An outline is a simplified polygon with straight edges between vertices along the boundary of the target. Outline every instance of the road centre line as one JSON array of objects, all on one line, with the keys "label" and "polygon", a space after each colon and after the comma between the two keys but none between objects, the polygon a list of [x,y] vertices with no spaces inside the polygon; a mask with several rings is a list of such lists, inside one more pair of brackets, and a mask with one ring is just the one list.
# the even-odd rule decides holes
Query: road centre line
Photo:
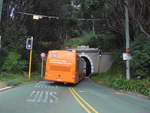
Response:
[{"label": "road centre line", "polygon": [[69,88],[69,89],[71,93],[75,99],[79,104],[87,113],[91,113],[82,103],[73,92],[71,88]]},{"label": "road centre line", "polygon": [[100,113],[98,112],[86,101],[80,96],[74,88],[71,88],[72,90],[79,99],[87,106],[95,113]]}]

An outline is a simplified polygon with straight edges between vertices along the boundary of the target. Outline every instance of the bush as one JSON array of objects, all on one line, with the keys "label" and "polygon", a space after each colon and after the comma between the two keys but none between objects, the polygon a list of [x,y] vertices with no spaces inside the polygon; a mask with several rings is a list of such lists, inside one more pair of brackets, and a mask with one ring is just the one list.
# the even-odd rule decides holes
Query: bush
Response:
[{"label": "bush", "polygon": [[80,37],[72,39],[65,43],[65,46],[68,47],[74,47],[82,45],[89,45],[90,42],[92,37],[95,36],[92,32],[83,32],[83,35]]},{"label": "bush", "polygon": [[0,48],[0,70],[1,72],[1,68],[4,62],[4,59],[7,54],[7,49],[3,48]]},{"label": "bush", "polygon": [[135,77],[139,76],[150,77],[150,67],[149,69],[150,65],[150,41],[145,39],[144,36],[141,35],[133,42],[132,47],[132,52],[131,52],[133,59],[131,61],[131,67],[132,75]]},{"label": "bush", "polygon": [[122,56],[122,50],[118,49],[116,49],[112,51],[112,58],[115,65],[116,63],[116,66],[121,65],[123,65],[124,62]]},{"label": "bush", "polygon": [[14,73],[18,72],[22,72],[24,68],[25,70],[27,63],[25,60],[21,60],[21,55],[16,52],[12,51],[10,53],[9,51],[7,57],[5,57],[4,62],[4,64],[2,66],[2,71],[4,71],[8,73],[9,72],[14,72]]},{"label": "bush", "polygon": [[111,51],[115,49],[116,48],[117,48],[116,40],[114,35],[112,34],[101,34],[97,35],[93,35],[93,38],[92,36],[88,42],[88,45],[90,45],[90,47],[100,48],[102,51]]},{"label": "bush", "polygon": [[117,45],[116,43],[116,39],[114,35],[110,34],[101,34],[97,35],[92,33],[94,32],[83,32],[82,36],[79,38],[75,38],[71,40],[69,40],[66,44],[65,42],[65,46],[70,47],[74,47],[82,45],[89,45],[91,47],[95,48],[99,48],[103,51],[111,51],[115,49]]},{"label": "bush", "polygon": [[25,82],[30,82],[42,80],[42,79],[39,73],[34,73],[30,74],[32,75],[30,80],[29,81],[28,74],[29,73],[24,72],[20,74],[17,74],[7,73],[7,76],[6,73],[0,73],[0,81],[4,82],[4,84],[5,82],[7,86],[16,86],[20,84],[27,83]]},{"label": "bush", "polygon": [[150,97],[150,79],[148,78],[149,79],[137,80],[126,80],[124,79],[118,74],[103,73],[101,74],[94,74],[90,77],[92,77],[92,80],[96,81],[96,82],[104,84],[110,86],[114,88],[121,89],[128,91],[137,92],[145,95]]}]

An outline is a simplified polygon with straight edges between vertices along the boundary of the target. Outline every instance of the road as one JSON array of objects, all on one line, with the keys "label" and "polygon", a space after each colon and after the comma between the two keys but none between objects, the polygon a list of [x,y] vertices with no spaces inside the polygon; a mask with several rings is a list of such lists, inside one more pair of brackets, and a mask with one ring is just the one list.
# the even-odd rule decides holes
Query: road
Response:
[{"label": "road", "polygon": [[94,83],[90,80],[89,79],[85,79],[78,84],[76,85],[68,85],[52,83],[46,81],[42,81],[26,85],[21,86],[14,88],[1,92],[0,93],[0,113],[150,113],[150,100],[139,97],[133,95],[122,93],[117,90],[98,85]]}]

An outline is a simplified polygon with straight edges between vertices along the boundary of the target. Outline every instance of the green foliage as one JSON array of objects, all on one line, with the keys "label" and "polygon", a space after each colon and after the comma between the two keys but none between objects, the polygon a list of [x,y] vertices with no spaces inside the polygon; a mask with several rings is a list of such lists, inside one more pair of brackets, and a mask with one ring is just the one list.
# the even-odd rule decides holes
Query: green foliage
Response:
[{"label": "green foliage", "polygon": [[91,46],[89,47],[94,47],[99,48],[103,51],[111,51],[116,48],[116,44],[115,37],[113,34],[101,34],[97,35],[93,36],[95,37],[91,37],[90,41],[87,43]]},{"label": "green foliage", "polygon": [[94,0],[85,0],[84,5],[84,6],[86,9],[90,8],[90,7],[94,2]]},{"label": "green foliage", "polygon": [[20,84],[22,84],[22,82],[21,81],[13,80],[9,80],[11,81],[7,81],[7,86],[16,86]]},{"label": "green foliage", "polygon": [[114,88],[121,89],[128,91],[130,91],[140,93],[150,97],[150,77],[149,79],[137,80],[126,80],[121,77],[123,75],[119,74],[116,74],[112,73],[114,74],[107,73],[103,73],[101,74],[95,74],[91,75],[91,79],[101,84],[104,84]]},{"label": "green foliage", "polygon": [[132,45],[132,52],[131,52],[133,59],[131,61],[131,67],[132,75],[135,76],[141,76],[150,77],[150,41],[145,39],[144,36],[140,35],[139,34],[138,38],[136,38]]},{"label": "green foliage", "polygon": [[113,62],[117,65],[123,65],[124,62],[122,56],[122,50],[118,49],[114,49],[112,52],[112,58]]},{"label": "green foliage", "polygon": [[32,73],[31,79],[29,81],[28,74],[29,73],[24,72],[21,74],[13,74],[7,73],[7,77],[6,75],[5,77],[6,73],[1,73],[0,76],[0,81],[2,81],[6,83],[8,87],[9,86],[15,86],[28,82],[30,82],[42,80],[39,73]]},{"label": "green foliage", "polygon": [[22,56],[18,53],[13,51],[10,52],[9,51],[7,57],[5,57],[4,62],[4,64],[2,66],[2,71],[6,71],[8,74],[8,72],[12,72],[17,73],[18,72],[22,72],[24,68],[25,70],[27,63],[25,60],[21,60],[20,57]]},{"label": "green foliage", "polygon": [[74,47],[80,45],[89,45],[91,47],[99,48],[103,51],[110,51],[115,49],[116,48],[116,44],[114,35],[110,34],[103,34],[97,35],[92,33],[94,32],[83,32],[83,36],[82,34],[81,38],[77,38],[76,40],[76,38],[68,41],[65,45],[65,46],[70,47]]},{"label": "green foliage", "polygon": [[19,22],[10,22],[12,21],[8,22],[6,25],[6,23],[2,23],[5,25],[2,25],[6,27],[4,27],[4,31],[2,32],[2,36],[3,38],[2,39],[3,43],[2,44],[3,48],[8,48],[15,49],[19,50],[24,49],[25,41],[26,36],[25,38],[25,36],[27,32],[26,26],[22,25],[21,26]]},{"label": "green foliage", "polygon": [[2,64],[3,66],[5,56],[7,55],[7,49],[3,48],[0,48],[0,71],[1,69]]},{"label": "green foliage", "polygon": [[65,46],[68,47],[74,47],[82,45],[89,45],[91,38],[95,35],[91,32],[83,32],[83,33],[82,37],[78,38],[76,38],[72,39],[65,43]]},{"label": "green foliage", "polygon": [[123,72],[122,68],[123,69],[122,65],[114,63],[111,68],[110,68],[108,72],[98,74],[98,73],[93,74],[91,75],[91,79],[98,83],[103,84],[109,86],[113,88],[120,89],[127,91],[130,91],[143,94],[150,97],[150,78],[145,79],[141,80],[136,79],[126,80],[124,74],[123,76]]}]

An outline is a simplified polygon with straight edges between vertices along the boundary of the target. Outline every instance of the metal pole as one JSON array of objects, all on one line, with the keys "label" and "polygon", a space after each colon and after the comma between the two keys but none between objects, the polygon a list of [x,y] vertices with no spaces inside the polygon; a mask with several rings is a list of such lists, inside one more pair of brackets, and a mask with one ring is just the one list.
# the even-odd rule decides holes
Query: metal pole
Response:
[{"label": "metal pole", "polygon": [[[130,42],[129,29],[129,20],[128,7],[128,0],[125,0],[125,30],[126,44],[126,52],[130,52],[128,51],[130,47]],[[128,60],[126,60],[126,79],[129,80],[130,80],[130,61]]]},{"label": "metal pole", "polygon": [[30,55],[29,68],[29,81],[31,77],[31,69],[32,57],[32,48],[30,51]]},{"label": "metal pole", "polygon": [[2,46],[1,35],[0,36],[0,49]]},{"label": "metal pole", "polygon": [[44,62],[43,58],[42,58],[41,71],[41,79],[43,76],[43,72]]},{"label": "metal pole", "polygon": [[1,21],[2,10],[3,4],[3,0],[0,0],[0,23]]}]

